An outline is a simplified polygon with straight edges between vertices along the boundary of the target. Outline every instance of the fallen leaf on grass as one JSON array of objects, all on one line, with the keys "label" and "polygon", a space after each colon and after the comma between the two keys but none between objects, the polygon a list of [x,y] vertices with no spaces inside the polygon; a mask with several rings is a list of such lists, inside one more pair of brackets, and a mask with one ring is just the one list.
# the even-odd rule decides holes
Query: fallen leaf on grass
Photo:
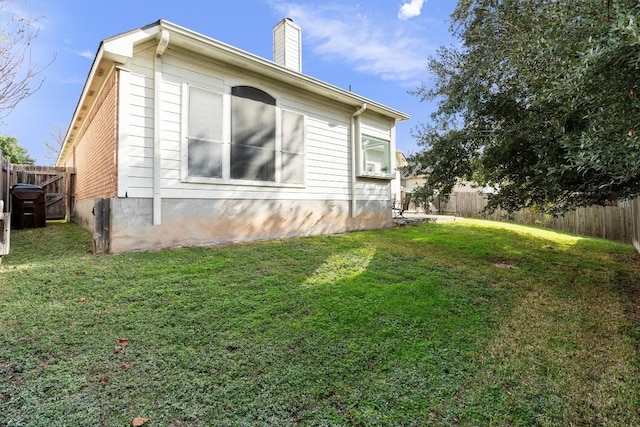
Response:
[{"label": "fallen leaf on grass", "polygon": [[125,350],[123,346],[122,346],[119,345],[114,347],[114,353],[118,353],[123,354]]},{"label": "fallen leaf on grass", "polygon": [[140,417],[137,417],[132,420],[132,426],[135,427],[140,427],[142,426],[149,421],[149,419]]},{"label": "fallen leaf on grass", "polygon": [[106,385],[107,384],[109,384],[110,380],[108,377],[103,377],[101,380],[102,383]]},{"label": "fallen leaf on grass", "polygon": [[86,301],[86,297],[81,297],[77,299],[77,302],[84,302]]},{"label": "fallen leaf on grass", "polygon": [[124,345],[122,346],[126,346],[129,342],[129,340],[125,338],[120,338],[119,340],[119,344]]}]

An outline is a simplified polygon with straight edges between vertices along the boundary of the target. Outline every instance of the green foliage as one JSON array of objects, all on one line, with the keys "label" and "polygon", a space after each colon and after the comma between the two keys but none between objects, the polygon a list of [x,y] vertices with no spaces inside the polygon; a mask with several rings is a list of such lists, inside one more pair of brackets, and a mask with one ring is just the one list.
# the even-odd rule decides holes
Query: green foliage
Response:
[{"label": "green foliage", "polygon": [[411,171],[428,175],[427,183],[416,195],[424,201],[438,194],[447,198],[457,178],[465,179],[497,189],[497,193],[490,195],[490,209],[499,206],[509,210],[535,206],[553,212],[634,196],[640,193],[640,34],[640,6],[636,0],[562,0],[558,1],[482,0],[461,0],[453,14],[452,31],[461,39],[462,47],[441,47],[437,58],[430,59],[430,69],[436,77],[433,87],[422,86],[414,93],[424,99],[439,99],[439,108],[432,116],[432,123],[419,130],[417,136],[424,150],[409,159]]},{"label": "green foliage", "polygon": [[0,267],[0,426],[130,426],[134,417],[148,418],[153,426],[422,426],[639,425],[640,385],[638,378],[638,297],[640,260],[631,246],[509,224],[467,220],[386,230],[255,243],[218,248],[195,248],[105,256],[90,255],[92,235],[71,224],[48,223],[46,228],[12,231],[12,250]]},{"label": "green foliage", "polygon": [[0,156],[4,157],[4,158],[9,160],[13,164],[27,164],[31,165],[35,163],[35,160],[29,156],[27,150],[23,147],[19,145],[17,138],[8,136],[0,136]]}]

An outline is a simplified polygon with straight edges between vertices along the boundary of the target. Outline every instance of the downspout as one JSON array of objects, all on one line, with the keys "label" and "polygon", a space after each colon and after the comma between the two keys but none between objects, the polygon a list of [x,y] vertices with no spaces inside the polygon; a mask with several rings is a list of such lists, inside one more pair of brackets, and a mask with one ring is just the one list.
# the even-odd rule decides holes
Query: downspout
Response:
[{"label": "downspout", "polygon": [[367,107],[366,103],[363,103],[361,107],[351,116],[351,180],[350,184],[351,200],[351,204],[350,208],[351,212],[351,217],[354,218],[357,216],[357,204],[356,183],[357,169],[356,171],[357,164],[356,157],[360,157],[357,150],[360,145],[361,136],[360,131],[360,123],[359,116],[365,111]]},{"label": "downspout", "polygon": [[153,225],[161,225],[161,160],[160,141],[161,135],[160,128],[161,122],[160,113],[161,101],[160,103],[162,71],[162,62],[161,57],[165,51],[169,43],[169,32],[163,28],[160,32],[154,60],[154,130],[153,153],[154,164],[153,171],[153,204],[152,211]]}]

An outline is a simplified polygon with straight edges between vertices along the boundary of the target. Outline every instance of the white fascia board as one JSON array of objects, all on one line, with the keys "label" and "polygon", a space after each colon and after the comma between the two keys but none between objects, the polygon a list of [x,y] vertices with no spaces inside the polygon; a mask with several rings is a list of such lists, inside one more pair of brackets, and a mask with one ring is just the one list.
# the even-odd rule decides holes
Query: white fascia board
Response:
[{"label": "white fascia board", "polygon": [[278,65],[272,61],[260,57],[196,32],[164,20],[159,20],[158,25],[172,33],[171,43],[196,52],[202,55],[207,56],[247,69],[312,93],[317,94],[353,107],[360,108],[364,102],[368,105],[368,109],[393,118],[397,121],[408,120],[410,116],[392,108],[342,89],[322,81]]},{"label": "white fascia board", "polygon": [[168,30],[171,34],[171,43],[205,56],[221,60],[252,71],[301,89],[353,107],[358,110],[363,104],[367,104],[368,110],[376,112],[399,121],[408,120],[410,116],[399,111],[314,78],[278,65],[271,61],[260,57],[196,32],[164,20],[160,20],[150,25],[111,37],[102,41],[95,58],[68,130],[58,161],[61,160],[69,145],[69,139],[76,136],[73,128],[81,107],[85,103],[88,89],[96,76],[96,71],[102,64],[106,60],[121,64],[133,56],[134,46],[157,37],[162,30]]},{"label": "white fascia board", "polygon": [[160,24],[152,24],[152,25],[124,33],[107,39],[103,41],[103,46],[106,57],[117,62],[124,63],[127,59],[132,58],[134,47],[138,44],[145,41],[153,39],[160,31]]},{"label": "white fascia board", "polygon": [[104,56],[104,46],[102,42],[94,59],[80,97],[75,109],[61,148],[56,161],[56,166],[63,166],[62,164],[58,165],[58,163],[63,159],[64,155],[73,144],[76,132],[73,124],[77,122],[80,110],[86,101],[87,93],[92,82],[95,77],[97,71]]},{"label": "white fascia board", "polygon": [[97,71],[102,65],[105,60],[121,64],[133,56],[133,51],[136,44],[152,39],[157,36],[161,28],[158,22],[147,26],[111,37],[102,41],[93,62],[78,103],[75,110],[56,163],[62,160],[63,156],[72,144],[77,132],[74,129],[74,125],[77,121],[81,107],[85,104],[88,92],[96,78]]}]

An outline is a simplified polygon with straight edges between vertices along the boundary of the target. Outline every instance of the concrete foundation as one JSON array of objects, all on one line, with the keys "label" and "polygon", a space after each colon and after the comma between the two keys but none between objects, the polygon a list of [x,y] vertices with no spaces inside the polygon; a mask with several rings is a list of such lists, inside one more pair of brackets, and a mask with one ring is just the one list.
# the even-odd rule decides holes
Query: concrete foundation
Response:
[{"label": "concrete foundation", "polygon": [[[109,252],[114,253],[188,246],[202,246],[310,235],[330,234],[369,229],[386,228],[393,226],[392,212],[387,203],[379,202],[358,202],[357,217],[352,218],[349,209],[349,201],[247,200],[162,199],[161,225],[152,225],[152,199],[112,198],[111,203],[111,212],[109,228]],[[83,212],[76,214],[85,228],[92,220],[86,216],[87,208],[79,205]]]}]

